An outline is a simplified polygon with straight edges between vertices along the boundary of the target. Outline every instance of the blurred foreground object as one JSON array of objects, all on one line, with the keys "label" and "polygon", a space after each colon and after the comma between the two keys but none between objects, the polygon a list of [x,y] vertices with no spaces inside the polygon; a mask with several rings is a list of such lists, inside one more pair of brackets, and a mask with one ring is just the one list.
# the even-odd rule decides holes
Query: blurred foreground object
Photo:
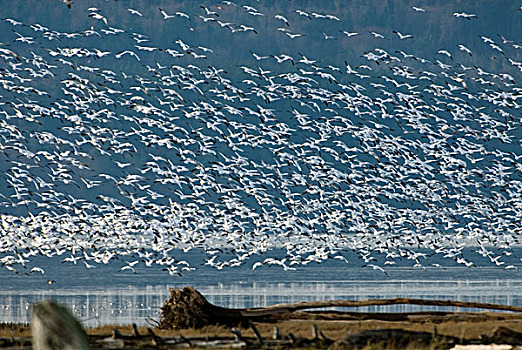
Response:
[{"label": "blurred foreground object", "polygon": [[31,309],[31,332],[33,340],[33,350],[55,350],[59,349],[68,350],[85,350],[90,349],[86,335],[81,325],[72,314],[69,310],[50,300],[47,300],[40,303],[33,305]]}]

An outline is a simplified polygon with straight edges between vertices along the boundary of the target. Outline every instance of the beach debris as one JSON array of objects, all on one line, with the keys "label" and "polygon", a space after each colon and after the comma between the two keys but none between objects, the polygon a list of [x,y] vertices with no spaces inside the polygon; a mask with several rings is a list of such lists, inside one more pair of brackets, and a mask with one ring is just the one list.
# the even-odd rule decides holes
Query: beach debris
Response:
[{"label": "beach debris", "polygon": [[239,328],[234,327],[229,329],[232,334],[233,334],[236,341],[244,341],[244,339],[241,332],[241,329]]},{"label": "beach debris", "polygon": [[366,347],[370,344],[379,344],[378,348],[389,349],[421,348],[440,349],[446,349],[450,346],[457,343],[459,339],[454,337],[440,336],[435,337],[433,333],[393,329],[382,329],[378,330],[369,330],[361,332],[357,334],[347,336],[346,339],[340,341],[333,345],[331,349],[361,349]]},{"label": "beach debris", "polygon": [[273,330],[272,339],[274,340],[278,340],[280,339],[280,335],[279,328],[280,327],[274,326]]},{"label": "beach debris", "polygon": [[50,300],[46,300],[32,306],[31,311],[31,332],[33,340],[33,349],[38,350],[86,350],[90,349],[87,337],[81,325],[68,309]]},{"label": "beach debris", "polygon": [[261,334],[253,322],[249,322],[249,325],[251,329],[252,329],[258,340],[260,344],[261,345],[262,345],[266,342],[265,341]]},{"label": "beach debris", "polygon": [[509,329],[505,327],[498,327],[493,330],[491,337],[488,338],[491,342],[499,344],[503,343],[512,344],[517,344],[522,345],[522,333]]},{"label": "beach debris", "polygon": [[352,308],[370,306],[393,305],[404,304],[428,306],[444,306],[457,308],[457,312],[436,313],[432,312],[420,313],[370,313],[344,312],[330,313],[328,317],[332,319],[385,319],[389,321],[419,317],[427,317],[440,316],[462,318],[477,317],[472,313],[461,313],[459,308],[471,308],[522,312],[522,307],[499,304],[443,300],[405,298],[374,299],[351,301],[353,300],[329,300],[279,304],[263,307],[237,309],[220,307],[212,304],[199,292],[192,287],[183,287],[182,289],[170,288],[170,296],[161,308],[161,314],[158,328],[171,329],[201,328],[208,325],[223,325],[231,327],[239,325],[247,326],[254,322],[272,322],[287,319],[317,319],[318,315],[314,313],[301,312],[301,310],[338,307]]},{"label": "beach debris", "polygon": [[[63,332],[57,336],[62,339],[61,343],[49,338],[45,339],[43,348],[33,340],[33,349],[83,349],[81,345],[70,347],[70,333],[80,329],[84,337],[84,345],[88,343],[91,349],[103,350],[116,349],[148,349],[209,348],[272,349],[292,349],[299,348],[322,349],[413,349],[421,348],[435,350],[442,349],[463,350],[522,350],[520,338],[522,333],[518,332],[517,323],[510,323],[516,330],[500,326],[493,329],[490,334],[483,334],[475,338],[467,338],[441,333],[434,328],[432,332],[428,329],[413,331],[390,324],[389,328],[383,329],[377,327],[355,332],[350,322],[344,324],[346,333],[327,337],[322,331],[331,332],[330,325],[337,329],[338,323],[335,319],[333,325],[328,322],[312,323],[312,332],[308,334],[288,332],[289,328],[282,331],[288,334],[283,336],[270,337],[271,329],[259,323],[248,322],[248,326],[253,330],[254,334],[247,332],[243,325],[236,327],[226,327],[230,332],[227,337],[221,334],[209,335],[209,327],[198,334],[190,336],[176,335],[165,332],[132,325],[122,328],[115,328],[112,333],[99,334],[97,331],[86,336],[79,323],[64,307],[53,303],[51,313],[44,307],[44,313],[40,310],[38,316],[48,322],[56,318],[55,313],[69,313],[65,318],[69,321],[71,317],[76,323],[72,330],[55,321],[52,328],[58,328]],[[0,348],[31,348],[31,338],[22,336],[4,338],[0,337]],[[504,321],[513,317],[513,313],[499,313]],[[480,329],[489,322],[484,319],[475,321],[481,324]],[[278,323],[276,327],[278,333],[283,323]],[[40,332],[45,333],[42,326]],[[452,325],[455,320],[449,320]]]},{"label": "beach debris", "polygon": [[195,328],[201,328],[204,326],[212,324],[219,324],[232,326],[236,326],[241,320],[241,314],[239,310],[229,309],[224,308],[213,305],[206,300],[204,296],[192,287],[184,287],[183,289],[173,288],[170,289],[170,297],[161,308],[162,311],[159,323],[159,328],[167,329],[172,328],[178,329]]},{"label": "beach debris", "polygon": [[489,344],[487,345],[483,344],[461,345],[459,344],[449,350],[509,350],[514,349],[516,348],[512,345],[506,344]]}]

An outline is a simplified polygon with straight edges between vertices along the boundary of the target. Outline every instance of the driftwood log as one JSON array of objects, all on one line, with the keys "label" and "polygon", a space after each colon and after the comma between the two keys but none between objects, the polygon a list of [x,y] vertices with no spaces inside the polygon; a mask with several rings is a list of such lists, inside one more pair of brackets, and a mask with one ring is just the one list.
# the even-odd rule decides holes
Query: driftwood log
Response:
[{"label": "driftwood log", "polygon": [[[172,329],[200,328],[209,325],[218,325],[235,326],[240,324],[246,326],[251,322],[270,322],[293,318],[300,319],[305,318],[300,310],[340,307],[347,307],[351,308],[367,306],[404,304],[430,306],[441,306],[461,308],[470,308],[522,312],[522,307],[488,303],[469,302],[445,300],[431,300],[407,298],[374,299],[354,301],[346,300],[336,300],[280,304],[263,307],[238,309],[221,307],[212,304],[200,293],[192,287],[184,287],[182,290],[170,288],[170,296],[162,307],[159,324],[159,328]],[[330,315],[337,315],[338,319],[343,319],[343,313],[331,311]],[[425,313],[431,315],[436,314],[440,315],[449,314],[443,312],[435,313]],[[373,315],[378,318],[376,313],[365,313],[366,316]],[[384,314],[390,319],[395,314]],[[396,314],[400,319],[404,314]],[[347,313],[351,316],[355,313]],[[409,313],[416,315],[420,313]]]},{"label": "driftwood log", "polygon": [[183,289],[173,288],[170,289],[170,296],[161,308],[162,311],[159,323],[159,328],[167,329],[176,328],[182,329],[193,328],[201,328],[208,325],[220,324],[231,325],[236,325],[245,320],[247,324],[249,319],[243,319],[240,309],[229,309],[216,306],[208,302],[204,296],[192,287],[184,287]]},{"label": "driftwood log", "polygon": [[382,329],[378,330],[371,330],[363,331],[357,334],[347,336],[346,339],[337,342],[332,350],[349,349],[360,349],[367,348],[370,343],[378,348],[387,349],[415,349],[419,348],[424,349],[447,349],[451,346],[459,343],[459,339],[455,337],[439,336],[434,333],[393,329]]}]

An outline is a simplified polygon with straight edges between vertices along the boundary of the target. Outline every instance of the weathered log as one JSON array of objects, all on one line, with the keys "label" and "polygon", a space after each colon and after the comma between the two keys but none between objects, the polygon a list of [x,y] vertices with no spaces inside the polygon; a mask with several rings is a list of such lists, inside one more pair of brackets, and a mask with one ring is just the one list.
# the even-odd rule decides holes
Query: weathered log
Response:
[{"label": "weathered log", "polygon": [[347,307],[351,308],[367,306],[409,304],[413,305],[436,306],[443,306],[463,308],[473,308],[522,312],[522,307],[497,304],[459,301],[404,298],[380,299],[374,299],[354,301],[346,300],[336,300],[279,304],[270,306],[253,308],[237,309],[220,307],[209,303],[201,293],[191,287],[185,287],[181,290],[171,288],[169,298],[161,308],[162,312],[158,328],[200,328],[204,326],[220,324],[230,326],[241,324],[246,326],[251,322],[264,322],[292,318],[292,314],[300,310],[339,307]]},{"label": "weathered log", "polygon": [[268,315],[287,312],[292,312],[300,310],[321,308],[338,307],[362,307],[367,306],[390,305],[407,304],[412,305],[435,306],[440,306],[483,309],[522,312],[522,307],[499,304],[488,303],[470,302],[446,300],[418,299],[411,298],[391,298],[387,299],[371,299],[355,301],[345,300],[335,300],[278,304],[264,307],[243,309],[235,309],[240,311],[243,317]]},{"label": "weathered log", "polygon": [[86,350],[90,349],[87,337],[81,325],[72,314],[70,311],[54,302],[48,300],[32,306],[31,311],[31,332],[33,340],[33,349],[38,350]]},{"label": "weathered log", "polygon": [[493,330],[492,335],[488,340],[493,343],[502,344],[509,344],[518,345],[522,344],[522,333],[509,329],[505,327],[498,327]]},{"label": "weathered log", "polygon": [[443,336],[437,336],[432,333],[393,329],[384,329],[380,330],[371,330],[363,331],[357,334],[347,336],[346,339],[337,342],[332,348],[333,350],[350,349],[360,349],[368,347],[370,345],[378,345],[378,348],[400,349],[413,348],[434,348],[446,349],[450,346],[458,343],[459,338]]},{"label": "weathered log", "polygon": [[159,323],[159,328],[178,328],[182,329],[191,328],[200,328],[207,325],[221,324],[231,326],[237,325],[243,321],[249,322],[242,318],[241,314],[241,310],[223,308],[209,303],[204,296],[192,287],[185,287],[181,290],[171,288],[169,298],[161,308],[162,311]]}]

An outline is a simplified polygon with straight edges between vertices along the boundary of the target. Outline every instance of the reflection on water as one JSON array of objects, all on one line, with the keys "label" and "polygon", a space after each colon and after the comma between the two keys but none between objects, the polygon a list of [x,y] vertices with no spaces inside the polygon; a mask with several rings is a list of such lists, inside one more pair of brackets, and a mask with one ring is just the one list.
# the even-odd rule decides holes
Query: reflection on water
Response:
[{"label": "reflection on water", "polygon": [[[522,305],[522,280],[503,279],[486,281],[480,280],[394,280],[313,282],[315,281],[279,283],[261,282],[218,284],[197,287],[211,303],[234,308],[261,306],[277,303],[337,299],[360,300],[358,299],[401,297],[442,299]],[[168,288],[179,285],[154,286],[134,287],[99,290],[78,289],[26,291],[5,291],[0,296],[0,319],[4,322],[28,322],[30,304],[46,298],[51,298],[66,305],[88,326],[95,326],[105,324],[118,324],[135,323],[146,326],[148,317],[158,320],[161,306],[168,296]],[[357,308],[361,311],[380,311],[399,312],[435,309],[427,307],[403,305]],[[437,310],[444,310],[449,308],[437,308]]]},{"label": "reflection on water", "polygon": [[30,304],[49,298],[67,306],[87,326],[96,326],[106,324],[115,324],[136,323],[141,325],[145,324],[148,316],[155,318],[159,316],[159,308],[165,299],[167,294],[165,287],[150,287],[143,288],[116,289],[100,291],[89,291],[84,289],[39,291],[33,292],[4,292],[0,297],[0,318],[3,322],[26,323],[29,321]]},{"label": "reflection on water", "polygon": [[[155,268],[136,267],[136,274],[120,270],[121,266],[117,262],[89,269],[62,263],[62,258],[35,258],[34,263],[45,270],[45,274],[16,274],[0,269],[0,281],[10,281],[0,284],[0,322],[28,322],[30,304],[47,298],[51,298],[69,307],[88,326],[135,323],[146,326],[148,317],[157,320],[160,314],[160,308],[169,295],[169,287],[193,286],[212,303],[226,307],[238,308],[264,306],[278,303],[336,299],[359,300],[359,299],[401,297],[443,299],[496,303],[522,306],[522,264],[511,270],[492,268],[478,258],[473,259],[479,267],[469,268],[458,266],[443,268],[417,268],[396,266],[387,268],[385,273],[366,267],[353,256],[348,256],[350,264],[331,259],[321,264],[311,264],[287,271],[274,267],[259,267],[254,272],[248,264],[226,270],[219,270],[203,265],[204,255],[194,250],[190,259],[191,265],[201,265],[197,270],[188,272],[182,276],[171,276],[166,272]],[[398,312],[436,309],[427,307],[404,305],[359,308],[360,311],[381,311]],[[514,250],[517,257],[522,256],[522,250]],[[54,284],[48,285],[47,280],[53,280]],[[472,253],[466,250],[466,256]],[[33,267],[28,265],[26,271]],[[432,263],[440,263],[439,259]]]}]

